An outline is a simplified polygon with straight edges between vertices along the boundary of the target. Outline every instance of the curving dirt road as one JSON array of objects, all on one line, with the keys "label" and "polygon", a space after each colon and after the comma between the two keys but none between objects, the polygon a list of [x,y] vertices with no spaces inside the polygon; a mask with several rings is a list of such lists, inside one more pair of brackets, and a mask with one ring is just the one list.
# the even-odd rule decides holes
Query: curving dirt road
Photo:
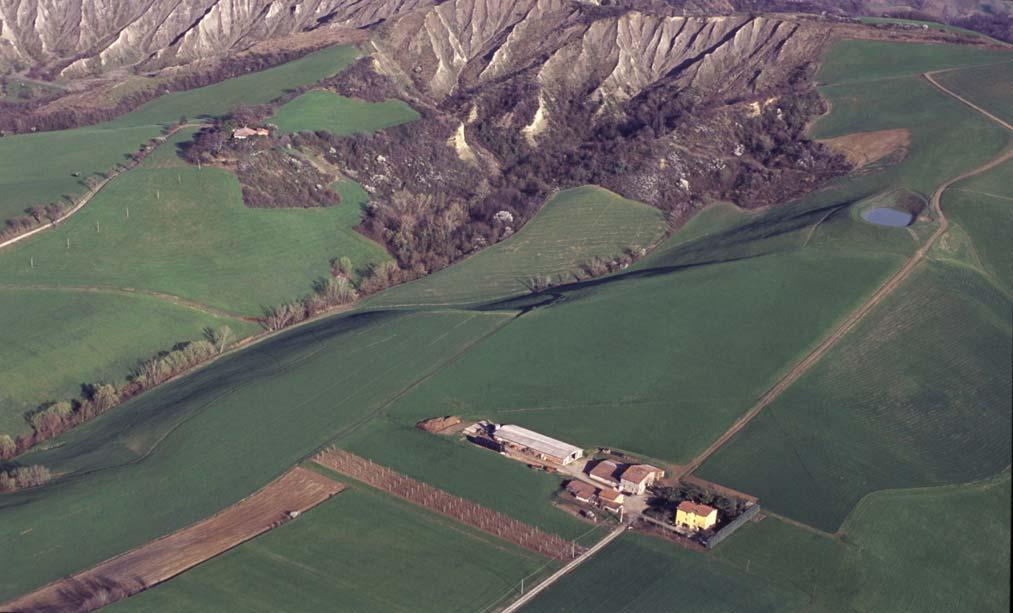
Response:
[{"label": "curving dirt road", "polygon": [[[872,296],[853,312],[825,339],[810,353],[787,373],[756,402],[747,412],[737,419],[727,431],[682,468],[676,476],[681,477],[693,473],[712,455],[795,382],[817,362],[844,336],[850,331],[873,309],[903,283],[923,260],[932,246],[949,229],[949,222],[941,207],[941,198],[944,192],[955,183],[990,170],[1013,157],[1013,149],[1008,144],[1006,149],[998,156],[987,163],[948,180],[937,188],[931,197],[930,206],[935,213],[939,222],[938,228],[905,264],[881,285]],[[942,86],[931,77],[943,71],[922,74],[934,86],[1007,129],[1013,131],[1009,124],[973,103]]]},{"label": "curving dirt road", "polygon": [[[92,188],[86,192],[78,203],[58,219],[48,224],[39,227],[9,239],[0,243],[0,249],[26,239],[48,229],[55,227],[85,206],[103,187],[118,176],[137,167],[133,166],[121,172],[118,172],[114,170],[109,172],[107,177],[103,179]],[[167,140],[179,130],[188,127],[192,127],[196,124],[185,124],[174,127],[162,136]],[[159,146],[165,145],[163,141]]]}]

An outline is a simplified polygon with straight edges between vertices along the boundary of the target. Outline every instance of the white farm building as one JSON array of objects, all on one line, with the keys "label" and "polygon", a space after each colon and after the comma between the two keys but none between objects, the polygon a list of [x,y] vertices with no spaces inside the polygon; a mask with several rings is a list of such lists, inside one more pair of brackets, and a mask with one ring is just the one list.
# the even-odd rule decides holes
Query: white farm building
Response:
[{"label": "white farm building", "polygon": [[503,425],[496,427],[492,437],[503,446],[536,456],[540,459],[564,465],[569,464],[583,456],[583,449],[516,425]]}]

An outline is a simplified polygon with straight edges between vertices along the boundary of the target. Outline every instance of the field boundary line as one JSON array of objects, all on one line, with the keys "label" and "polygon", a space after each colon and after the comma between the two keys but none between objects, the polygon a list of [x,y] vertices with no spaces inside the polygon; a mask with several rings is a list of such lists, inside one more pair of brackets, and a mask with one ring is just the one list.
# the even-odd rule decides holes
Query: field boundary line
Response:
[{"label": "field boundary line", "polygon": [[[250,495],[205,518],[110,558],[70,576],[54,581],[0,606],[2,611],[63,610],[90,611],[149,589],[279,526],[347,489],[343,483],[301,466],[295,466]],[[252,515],[243,515],[253,506]],[[252,520],[252,525],[243,526],[243,522]]]},{"label": "field boundary line", "polygon": [[[939,222],[938,227],[922,246],[867,299],[856,309],[827,337],[774,384],[747,412],[742,415],[718,438],[686,465],[676,477],[688,476],[694,472],[719,449],[730,440],[764,409],[800,378],[876,307],[904,282],[925,258],[936,241],[947,232],[950,224],[941,206],[941,199],[944,192],[955,183],[988,171],[1013,158],[1013,148],[1007,143],[1006,147],[993,159],[946,181],[937,187],[930,200],[929,208],[934,211]],[[926,72],[922,76],[944,93],[953,97],[1009,130],[1013,131],[1013,127],[997,117],[940,85]]]},{"label": "field boundary line", "polygon": [[25,284],[0,284],[0,289],[11,290],[55,291],[105,293],[124,295],[140,295],[158,299],[165,302],[213,316],[241,320],[253,323],[260,323],[260,320],[255,317],[230,312],[183,297],[159,291],[140,288],[117,287],[92,285],[67,285]]},{"label": "field boundary line", "polygon": [[500,613],[514,613],[543,591],[580,565],[621,535],[628,529],[624,523],[618,527],[582,554],[551,575],[545,580],[507,607]]}]

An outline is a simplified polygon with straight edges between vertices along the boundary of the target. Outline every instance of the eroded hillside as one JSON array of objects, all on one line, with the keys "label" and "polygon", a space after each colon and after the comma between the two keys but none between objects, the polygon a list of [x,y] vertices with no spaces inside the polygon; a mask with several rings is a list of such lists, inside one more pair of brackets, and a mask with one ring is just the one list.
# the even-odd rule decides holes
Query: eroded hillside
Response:
[{"label": "eroded hillside", "polygon": [[362,27],[384,20],[399,12],[430,4],[431,0],[378,0],[367,2],[352,0],[295,0],[288,2],[269,0],[3,0],[0,4],[0,57],[16,68],[34,68],[37,73],[80,76],[111,68],[141,64],[149,69],[244,50],[258,41],[312,29],[328,24]]}]

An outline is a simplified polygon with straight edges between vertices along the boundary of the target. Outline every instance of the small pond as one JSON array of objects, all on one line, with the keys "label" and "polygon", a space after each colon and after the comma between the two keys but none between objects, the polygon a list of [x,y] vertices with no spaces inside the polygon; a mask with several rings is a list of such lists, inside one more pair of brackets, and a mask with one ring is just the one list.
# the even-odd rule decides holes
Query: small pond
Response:
[{"label": "small pond", "polygon": [[913,220],[913,215],[907,212],[885,207],[877,207],[868,210],[862,213],[862,218],[867,221],[877,225],[893,227],[905,227],[911,224]]}]

